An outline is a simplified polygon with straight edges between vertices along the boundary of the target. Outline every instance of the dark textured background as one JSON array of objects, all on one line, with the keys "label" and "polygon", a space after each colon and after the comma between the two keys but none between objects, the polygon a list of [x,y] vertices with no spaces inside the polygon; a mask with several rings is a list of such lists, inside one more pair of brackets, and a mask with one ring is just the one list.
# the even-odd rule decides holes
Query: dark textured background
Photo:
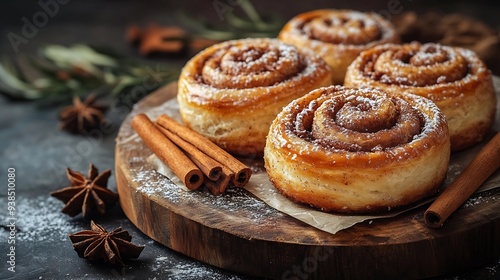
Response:
[{"label": "dark textured background", "polygon": [[[117,206],[104,218],[97,220],[108,230],[121,225],[134,236],[133,243],[147,245],[138,261],[130,261],[124,269],[89,263],[78,258],[66,236],[68,233],[88,228],[88,223],[79,217],[71,218],[58,212],[62,207],[62,203],[50,197],[49,192],[67,185],[63,170],[67,166],[85,173],[91,161],[103,170],[114,166],[114,137],[126,111],[111,109],[107,116],[112,122],[112,131],[101,135],[87,136],[69,135],[57,129],[57,114],[59,107],[39,109],[30,102],[12,101],[0,95],[0,205],[0,224],[4,225],[7,218],[6,201],[7,169],[13,166],[16,170],[16,192],[18,236],[16,251],[16,274],[6,272],[6,239],[9,231],[0,227],[1,247],[1,277],[21,279],[154,279],[251,279],[245,276],[237,275],[208,266],[178,254],[152,241],[132,225]],[[213,1],[121,1],[115,0],[101,1],[93,0],[83,1],[71,0],[66,4],[60,6],[58,13],[25,44],[20,44],[20,54],[33,53],[44,44],[65,44],[84,43],[109,47],[122,53],[137,58],[137,53],[124,39],[125,28],[132,23],[143,25],[153,22],[163,25],[179,23],[174,12],[180,10],[221,23],[213,6]],[[259,11],[270,11],[287,19],[301,12],[319,8],[345,8],[378,12],[387,9],[388,0],[380,1],[268,1],[253,1]],[[500,29],[500,18],[498,14],[498,1],[455,1],[451,4],[443,1],[401,1],[405,11],[415,10],[421,12],[432,10],[463,13],[483,20],[493,27]],[[31,18],[40,8],[35,1],[1,1],[0,6],[0,57],[17,58],[15,53],[6,36],[10,32],[20,34],[22,26],[21,17]],[[500,279],[500,262],[498,261],[485,267],[447,276],[443,279]],[[172,57],[168,58],[142,59],[144,63],[152,65],[170,64],[182,66],[189,57]],[[114,176],[109,183],[111,189],[116,190]]]}]

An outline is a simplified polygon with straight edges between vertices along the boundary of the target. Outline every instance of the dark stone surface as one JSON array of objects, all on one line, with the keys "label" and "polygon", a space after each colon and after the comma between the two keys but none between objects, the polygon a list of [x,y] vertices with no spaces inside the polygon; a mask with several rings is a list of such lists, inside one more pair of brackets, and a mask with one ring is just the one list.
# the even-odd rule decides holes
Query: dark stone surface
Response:
[{"label": "dark stone surface", "polygon": [[[114,168],[114,139],[118,128],[127,111],[122,108],[111,108],[107,115],[112,124],[110,131],[84,136],[71,135],[57,129],[57,113],[60,107],[39,108],[31,102],[12,101],[0,95],[0,200],[1,274],[4,279],[213,279],[252,279],[246,276],[238,275],[209,266],[179,254],[155,242],[136,229],[127,219],[118,205],[111,209],[110,214],[96,220],[108,230],[121,226],[132,234],[134,243],[146,246],[139,259],[127,262],[127,266],[123,269],[90,263],[77,257],[66,234],[89,228],[88,223],[79,216],[71,218],[59,212],[64,204],[50,196],[50,192],[67,185],[64,169],[68,167],[86,173],[89,162],[93,163],[101,170]],[[172,15],[177,3],[173,1],[75,1],[59,6],[59,11],[25,44],[20,45],[20,53],[34,53],[39,46],[50,43],[62,44],[85,43],[104,45],[131,56],[136,56],[135,51],[123,40],[125,27],[131,23],[145,24],[151,22],[162,24],[174,23],[176,19]],[[42,8],[33,1],[2,1],[0,7],[0,54],[13,58],[17,55],[7,39],[8,32],[21,32],[23,17],[30,18]],[[255,1],[258,8],[281,13],[285,19],[303,11],[324,7],[383,10],[389,1],[319,1],[312,3],[305,1]],[[8,238],[10,232],[7,226],[10,218],[7,208],[7,172],[8,168],[15,168],[16,225],[17,229],[15,249],[16,273],[7,271]],[[480,15],[492,25],[499,26],[496,9],[488,9],[494,2],[474,2],[458,1],[455,5],[433,4],[442,10],[466,12],[472,15]],[[498,261],[485,267],[445,277],[444,279],[500,279],[500,262]],[[184,1],[181,8],[217,20],[212,1]],[[409,9],[423,10],[432,8],[432,1],[401,1]],[[143,61],[150,65],[169,63],[182,66],[187,57]],[[110,177],[109,187],[116,191],[114,177]]]}]

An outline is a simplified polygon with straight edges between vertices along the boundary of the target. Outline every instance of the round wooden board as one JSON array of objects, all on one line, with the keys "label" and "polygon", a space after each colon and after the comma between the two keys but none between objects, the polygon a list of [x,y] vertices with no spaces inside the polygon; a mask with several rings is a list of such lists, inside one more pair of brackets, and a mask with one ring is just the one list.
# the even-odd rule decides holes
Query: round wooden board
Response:
[{"label": "round wooden board", "polygon": [[488,191],[476,200],[480,203],[469,203],[453,214],[442,229],[430,229],[424,225],[422,207],[391,218],[366,221],[333,235],[314,228],[277,211],[240,189],[232,189],[226,194],[216,197],[206,191],[184,192],[163,176],[155,172],[153,166],[146,161],[151,152],[134,133],[130,126],[131,116],[149,110],[176,96],[176,84],[171,84],[153,93],[137,104],[121,126],[117,139],[115,172],[121,207],[129,219],[148,236],[167,247],[203,262],[231,271],[254,276],[277,279],[409,279],[434,277],[486,265],[500,258],[500,191]]}]

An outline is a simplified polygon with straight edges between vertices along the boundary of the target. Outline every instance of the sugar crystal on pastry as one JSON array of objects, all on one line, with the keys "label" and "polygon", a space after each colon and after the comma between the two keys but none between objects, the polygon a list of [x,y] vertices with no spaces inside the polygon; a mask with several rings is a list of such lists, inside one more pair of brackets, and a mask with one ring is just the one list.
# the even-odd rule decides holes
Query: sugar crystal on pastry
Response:
[{"label": "sugar crystal on pastry", "polygon": [[380,44],[389,43],[395,43],[399,42],[399,38],[394,28],[391,23],[375,13],[366,13],[350,10],[321,9],[300,14],[291,19],[283,28],[278,36],[280,40],[294,45],[300,48],[309,48],[322,57],[330,66],[332,70],[333,80],[335,84],[342,84],[344,79],[346,69],[361,51]]},{"label": "sugar crystal on pastry", "polygon": [[431,43],[421,44],[417,42],[403,45],[387,44],[375,47],[361,53],[348,68],[345,79],[345,85],[354,87],[363,86],[368,86],[395,93],[406,92],[416,94],[431,99],[441,110],[447,118],[450,130],[452,150],[456,151],[465,149],[482,140],[492,125],[496,109],[496,96],[494,92],[491,73],[483,62],[470,50]]},{"label": "sugar crystal on pastry", "polygon": [[407,205],[435,192],[445,178],[450,152],[448,128],[445,117],[436,105],[429,100],[412,94],[397,94],[387,93],[371,88],[349,88],[337,86],[332,86],[315,90],[285,107],[273,122],[270,128],[264,153],[265,165],[271,181],[280,192],[291,199],[323,210],[347,213],[360,213],[377,211]]}]

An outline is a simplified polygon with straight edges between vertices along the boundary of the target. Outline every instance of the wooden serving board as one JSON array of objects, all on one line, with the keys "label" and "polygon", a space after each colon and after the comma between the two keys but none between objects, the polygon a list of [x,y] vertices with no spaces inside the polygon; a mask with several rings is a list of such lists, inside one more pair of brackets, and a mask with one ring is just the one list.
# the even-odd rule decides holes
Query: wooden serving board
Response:
[{"label": "wooden serving board", "polygon": [[157,173],[147,159],[152,153],[134,133],[130,126],[131,116],[149,110],[176,96],[176,84],[171,84],[153,93],[137,104],[121,126],[117,139],[115,172],[121,207],[129,219],[148,236],[167,247],[203,262],[231,271],[254,276],[277,279],[409,279],[434,277],[490,264],[500,258],[500,191],[494,190],[481,194],[454,213],[442,229],[431,229],[425,226],[423,219],[424,206],[392,218],[371,220],[341,231],[334,235],[316,229],[270,207],[243,190],[234,188],[222,196],[214,197],[207,191],[184,192],[165,177]]}]

